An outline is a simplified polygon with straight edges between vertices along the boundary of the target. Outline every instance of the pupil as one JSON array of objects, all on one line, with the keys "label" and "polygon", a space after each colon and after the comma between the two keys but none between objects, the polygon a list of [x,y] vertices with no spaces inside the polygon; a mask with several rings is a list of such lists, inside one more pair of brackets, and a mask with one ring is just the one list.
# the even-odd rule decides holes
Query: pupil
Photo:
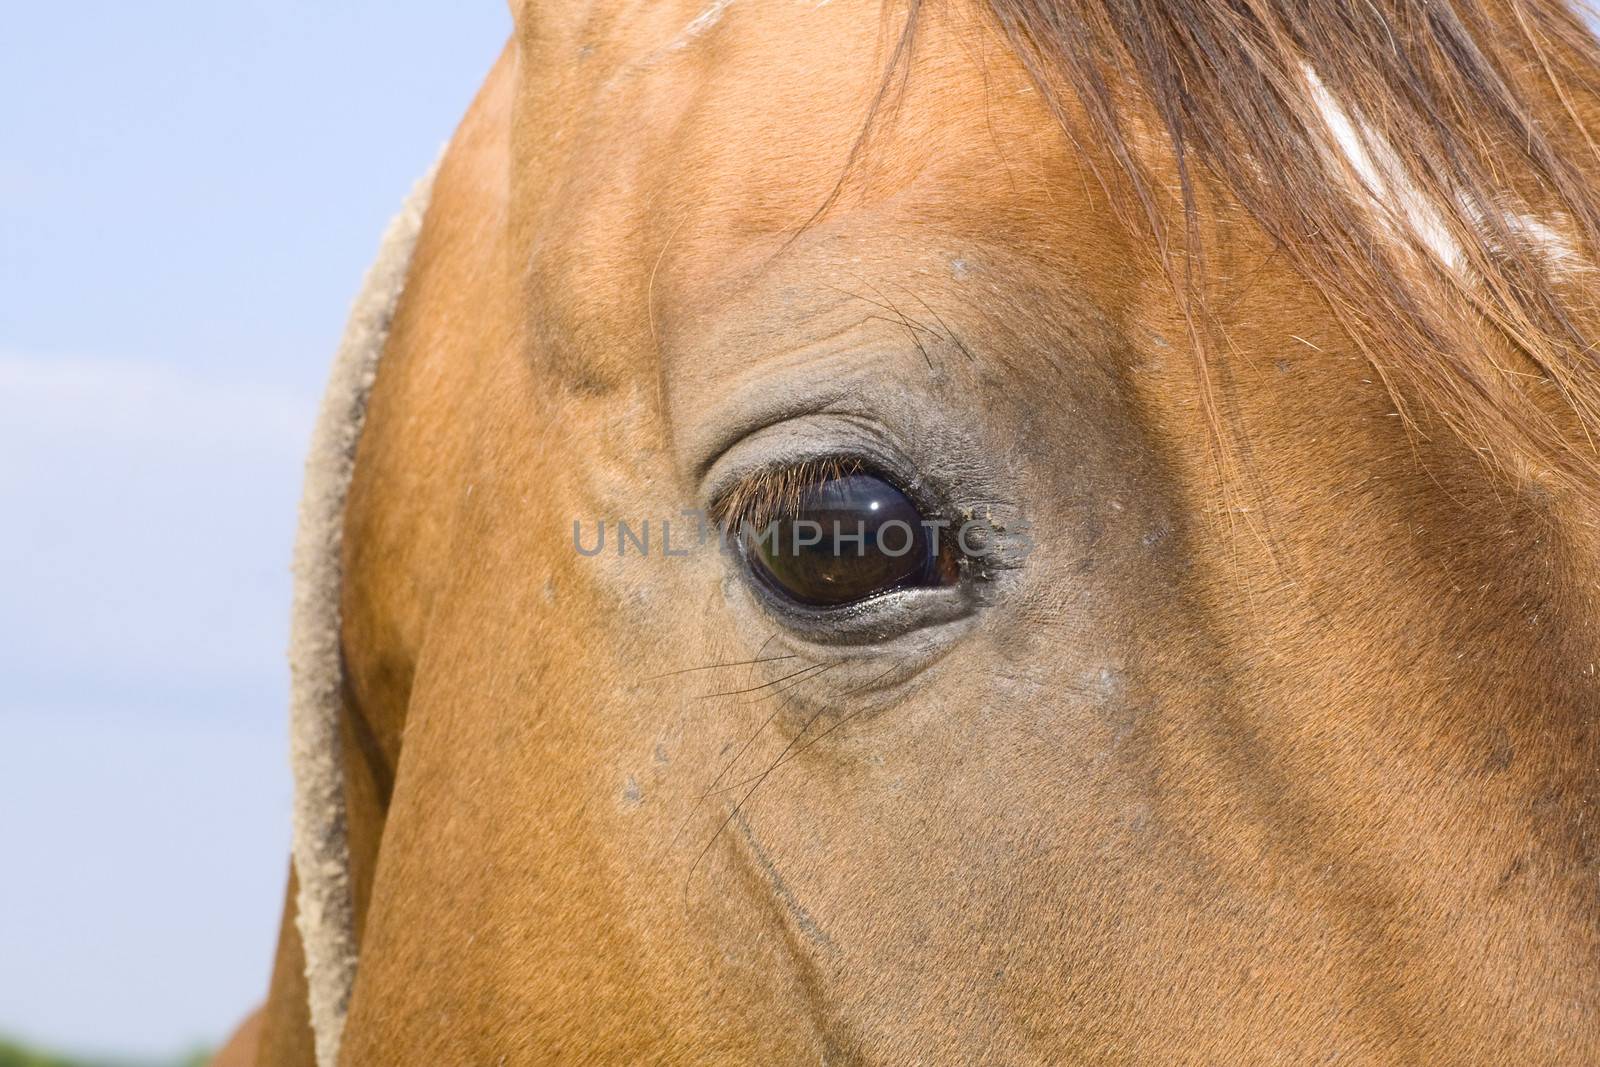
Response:
[{"label": "pupil", "polygon": [[812,606],[838,606],[907,586],[946,584],[949,567],[941,568],[940,538],[911,500],[890,482],[873,474],[858,472],[822,480],[802,490],[795,507],[761,527],[741,530],[747,557],[757,575],[770,587],[792,600]]}]

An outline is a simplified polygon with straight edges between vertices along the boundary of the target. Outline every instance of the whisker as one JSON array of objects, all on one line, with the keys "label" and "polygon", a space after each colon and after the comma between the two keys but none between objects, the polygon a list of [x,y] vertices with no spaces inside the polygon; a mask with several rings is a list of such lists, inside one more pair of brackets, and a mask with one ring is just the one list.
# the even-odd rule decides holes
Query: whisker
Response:
[{"label": "whisker", "polygon": [[919,329],[935,337],[939,336],[922,324],[914,322],[879,289],[868,283],[875,293],[888,305],[890,313],[896,317],[907,332],[916,347],[923,357],[930,371],[934,370],[931,356],[918,335]]},{"label": "whisker", "polygon": [[823,664],[812,663],[804,668],[757,686],[738,690],[717,692],[704,695],[698,699],[713,699],[722,697],[742,695],[766,689],[790,679],[814,670]]},{"label": "whisker", "polygon": [[[793,752],[796,756],[795,746],[822,714],[829,709],[825,707],[819,709],[811,716],[778,756],[761,774],[755,777],[750,787],[732,806],[729,812],[697,855],[685,877],[684,895],[687,908],[689,889],[695,871],[726,828],[743,810],[755,793],[774,771],[789,761]],[[866,710],[862,708],[846,716],[800,749],[801,752],[834,731],[845,722]],[[841,695],[847,696],[871,687],[898,668],[897,664],[865,683]],[[785,707],[792,698],[785,698]],[[838,664],[830,664],[828,669]]]},{"label": "whisker", "polygon": [[[868,708],[859,708],[845,716],[799,748],[781,757],[763,773],[769,773],[798,757],[808,749],[868,710]],[[760,776],[753,776],[715,789],[716,782],[712,782],[712,787],[706,795],[719,795],[733,790],[757,780]],[[842,695],[847,696],[871,687],[895,669],[891,668],[863,685]]]},{"label": "whisker", "polygon": [[924,333],[937,340],[943,340],[943,335],[921,323],[908,319],[902,315],[871,314],[864,316],[863,321],[873,321],[886,322],[906,329],[914,335],[918,332]]},{"label": "whisker", "polygon": [[[790,658],[786,656],[765,657],[765,653],[777,636],[774,632],[765,638],[755,651],[755,656],[751,659],[726,663],[717,663],[707,664],[700,667],[686,668],[651,677],[658,679],[695,671],[723,667],[751,666],[750,677],[759,677],[759,665],[766,662]],[[676,728],[681,730],[690,713],[689,709],[692,705],[685,703],[679,715]],[[646,677],[640,684],[652,680]]]},{"label": "whisker", "polygon": [[975,358],[968,348],[942,318],[935,309],[930,306],[920,295],[913,293],[912,295],[935,320],[945,332],[946,339],[953,343],[965,355],[969,362],[976,362]]},{"label": "whisker", "polygon": [[[726,828],[740,812],[745,804],[765,780],[772,769],[770,765],[768,770],[764,772],[743,796],[733,804],[728,814],[722,821],[692,862],[685,878],[684,895],[687,906],[689,889],[695,871]],[[797,738],[803,735],[822,712],[820,708],[807,722],[795,739],[791,739],[779,757],[780,761],[793,746]]]},{"label": "whisker", "polygon": [[[786,698],[778,702],[771,713],[751,735],[700,795],[674,835],[672,841],[674,847],[692,822],[700,807],[717,786],[740,761],[759,737],[773,721],[789,704],[792,698]],[[811,666],[823,668],[808,676],[815,678],[837,664],[814,664]],[[787,690],[779,690],[774,692],[788,692],[803,682],[803,678]],[[801,670],[788,677],[796,677],[807,673]]]},{"label": "whisker", "polygon": [[709,664],[678,669],[655,675],[648,676],[640,681],[652,681],[707,670],[759,664],[782,661],[797,658],[793,655],[776,656]]},{"label": "whisker", "polygon": [[721,792],[715,788],[739,762],[761,734],[787,706],[787,702],[780,701],[772,712],[748,738],[735,755],[725,764],[723,768],[697,799],[695,809],[690,812],[691,816],[697,811],[700,803],[715,792]]},{"label": "whisker", "polygon": [[[719,837],[739,811],[739,805],[735,805],[733,809],[726,818],[722,821],[692,862],[685,876],[684,885],[684,903],[687,910],[689,904],[689,893],[694,873],[709,851]],[[694,807],[686,818],[678,833],[674,835],[673,845],[678,841],[709,794],[703,794],[696,802]],[[780,703],[778,707],[757,732],[758,734],[782,711],[792,702],[793,696],[787,696]],[[734,765],[739,757],[730,762],[724,773]],[[825,669],[831,669],[834,665],[830,664]],[[742,799],[748,799],[748,794]],[[741,749],[740,757],[744,753]]]},{"label": "whisker", "polygon": [[884,296],[882,292],[870,283],[866,283],[881,299],[876,300],[863,294],[831,285],[826,286],[845,296],[862,301],[894,315],[896,319],[889,319],[882,316],[869,316],[869,320],[890,321],[903,325],[914,327],[937,337],[937,332],[922,324],[909,319]]},{"label": "whisker", "polygon": [[825,669],[812,671],[811,668],[795,672],[784,678],[768,684],[772,687],[770,692],[763,692],[751,699],[733,702],[733,706],[740,707],[755,705],[771,696],[788,691],[823,673],[826,668],[834,665],[813,664],[812,667],[821,667]]},{"label": "whisker", "polygon": [[[755,790],[759,789],[766,780],[766,774],[771,774],[771,767],[756,780],[754,785],[750,785],[750,789],[745,792],[734,804],[722,822],[718,822],[717,828],[710,838],[694,858],[694,862],[691,862],[690,869],[683,877],[683,901],[686,905],[690,896],[690,884],[694,879],[694,874],[706,857],[712,847],[716,843],[718,837],[722,837],[722,833],[734,819],[744,807],[744,801],[746,801],[755,794]],[[811,715],[799,733],[794,736],[804,736],[806,729],[811,729],[811,725],[822,712],[816,712],[816,715]],[[779,755],[781,759],[795,745],[791,738],[789,742]]]}]

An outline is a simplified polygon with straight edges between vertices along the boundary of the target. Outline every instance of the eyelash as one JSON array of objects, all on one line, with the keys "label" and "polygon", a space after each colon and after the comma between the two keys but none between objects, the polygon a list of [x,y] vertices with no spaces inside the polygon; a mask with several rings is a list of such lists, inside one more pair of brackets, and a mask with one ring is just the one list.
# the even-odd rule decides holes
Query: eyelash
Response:
[{"label": "eyelash", "polygon": [[743,478],[713,499],[709,511],[710,517],[726,531],[732,532],[747,526],[760,528],[775,519],[797,513],[805,490],[825,481],[871,470],[858,458],[833,456],[806,460],[799,463],[765,468]]}]

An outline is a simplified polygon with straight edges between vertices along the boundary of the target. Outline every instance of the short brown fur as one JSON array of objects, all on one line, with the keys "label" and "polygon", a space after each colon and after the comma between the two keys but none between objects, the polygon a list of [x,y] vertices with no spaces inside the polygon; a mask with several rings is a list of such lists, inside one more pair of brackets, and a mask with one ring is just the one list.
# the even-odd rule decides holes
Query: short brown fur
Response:
[{"label": "short brown fur", "polygon": [[[1588,1064],[1600,1059],[1599,724],[1593,298],[1599,63],[1577,23],[1552,4],[1024,2],[985,5],[528,3],[516,5],[516,34],[449,149],[370,407],[346,521],[345,643],[350,679],[349,769],[362,956],[340,1063],[751,1062]],[[983,606],[956,628],[849,652],[801,641],[747,598],[728,558],[574,553],[571,522],[670,516],[715,497],[721,458],[759,448],[761,426],[799,423],[816,436],[868,425],[993,522],[1031,521],[1039,550],[982,586]],[[1447,270],[1352,195],[1300,78],[1300,62],[1403,157],[1411,185],[1442,212],[1465,269]],[[1582,255],[1559,270],[1506,217],[1548,219]],[[303,1067],[308,1042],[269,1034],[263,1065]],[[276,1009],[267,1030],[305,1023]]]}]

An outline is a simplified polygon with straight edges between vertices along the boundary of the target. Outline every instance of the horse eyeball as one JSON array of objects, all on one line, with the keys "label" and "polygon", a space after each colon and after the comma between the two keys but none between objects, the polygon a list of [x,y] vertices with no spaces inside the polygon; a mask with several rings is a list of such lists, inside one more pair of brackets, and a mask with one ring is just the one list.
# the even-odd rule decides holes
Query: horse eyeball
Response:
[{"label": "horse eyeball", "polygon": [[818,478],[801,486],[791,505],[762,524],[742,523],[738,534],[744,558],[757,580],[782,598],[810,607],[836,607],[862,601],[900,588],[950,586],[959,580],[959,558],[944,524],[928,518],[904,492],[880,475],[859,471]]}]

